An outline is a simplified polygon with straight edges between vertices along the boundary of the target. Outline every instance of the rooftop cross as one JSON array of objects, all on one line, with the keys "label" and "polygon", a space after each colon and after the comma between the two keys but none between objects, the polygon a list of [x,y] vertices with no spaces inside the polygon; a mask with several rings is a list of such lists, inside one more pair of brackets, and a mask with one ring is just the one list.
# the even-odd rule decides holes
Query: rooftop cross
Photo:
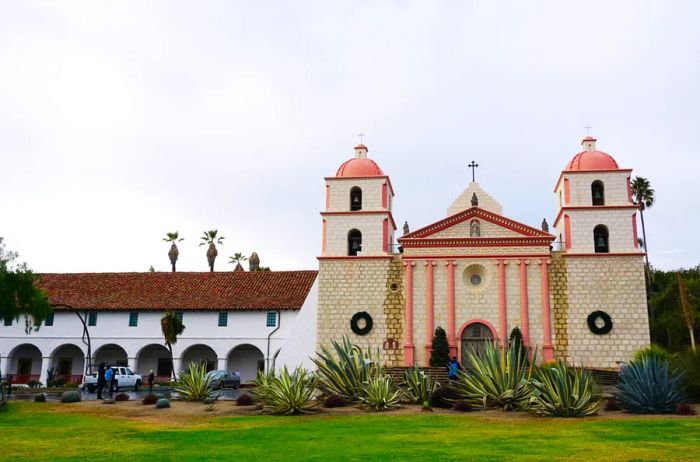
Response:
[{"label": "rooftop cross", "polygon": [[367,136],[365,134],[361,132],[361,133],[356,136],[360,137],[360,144],[364,143],[363,142],[363,137]]},{"label": "rooftop cross", "polygon": [[479,167],[479,165],[475,163],[476,162],[472,160],[470,164],[468,164],[468,167],[472,169],[472,180],[474,183],[475,179],[475,168]]},{"label": "rooftop cross", "polygon": [[592,128],[591,126],[587,124],[588,125],[584,126],[584,130],[585,128],[587,132],[587,136],[591,135],[590,134],[590,129]]}]

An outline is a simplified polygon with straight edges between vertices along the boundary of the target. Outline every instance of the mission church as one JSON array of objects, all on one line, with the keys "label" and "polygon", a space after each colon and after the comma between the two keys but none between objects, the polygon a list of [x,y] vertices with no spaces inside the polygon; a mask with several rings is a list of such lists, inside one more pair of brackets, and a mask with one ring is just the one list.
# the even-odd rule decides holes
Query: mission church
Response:
[{"label": "mission church", "polygon": [[[553,184],[558,212],[552,223],[557,232],[551,233],[545,220],[538,229],[505,217],[502,206],[473,180],[448,208],[444,219],[410,232],[406,224],[399,239],[393,213],[394,189],[390,178],[369,155],[363,143],[354,148],[354,157],[341,164],[334,176],[325,177],[325,207],[322,216],[322,248],[317,271],[245,271],[201,273],[70,273],[41,275],[40,281],[56,311],[39,331],[26,334],[23,321],[0,325],[0,371],[17,384],[35,380],[45,383],[49,369],[67,381],[79,382],[92,365],[103,361],[145,374],[151,369],[164,379],[191,362],[205,363],[208,369],[239,370],[243,381],[252,380],[259,370],[272,370],[282,366],[315,368],[309,358],[322,346],[346,336],[359,345],[379,352],[381,361],[388,366],[428,366],[433,334],[438,325],[446,330],[451,355],[463,359],[471,347],[479,351],[488,340],[506,346],[511,329],[519,327],[525,343],[544,361],[560,358],[577,365],[598,369],[615,369],[649,341],[643,252],[637,240],[637,206],[633,204],[630,183],[632,169],[620,168],[614,158],[596,148],[596,138],[587,137]],[[174,310],[187,327],[171,351],[164,347],[159,320],[167,310]],[[85,326],[77,322],[76,312],[85,314]]]}]

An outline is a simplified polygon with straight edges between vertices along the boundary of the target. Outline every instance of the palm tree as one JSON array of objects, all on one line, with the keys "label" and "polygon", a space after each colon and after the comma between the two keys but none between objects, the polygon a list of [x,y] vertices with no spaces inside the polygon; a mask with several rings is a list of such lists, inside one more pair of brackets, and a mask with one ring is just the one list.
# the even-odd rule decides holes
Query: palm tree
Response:
[{"label": "palm tree", "polygon": [[176,242],[180,242],[184,240],[184,238],[179,238],[179,234],[177,231],[173,233],[166,233],[166,238],[163,238],[163,241],[172,243],[171,247],[168,253],[169,258],[172,266],[172,272],[176,272],[176,263],[179,255],[179,251],[177,247]]},{"label": "palm tree", "polygon": [[244,256],[242,252],[238,252],[233,255],[229,257],[229,264],[237,264],[233,271],[244,271],[243,267],[242,267],[241,263],[247,260],[247,257]]},{"label": "palm tree", "polygon": [[185,329],[185,327],[181,320],[174,311],[170,310],[169,309],[161,319],[161,327],[166,346],[167,346],[170,352],[171,362],[171,367],[173,379],[176,379],[175,371],[172,362],[173,355],[171,346],[177,342],[177,337],[182,334]]},{"label": "palm tree", "polygon": [[650,183],[646,178],[640,177],[635,177],[631,185],[633,201],[639,208],[642,227],[644,249],[647,269],[649,268],[648,249],[648,243],[645,231],[645,224],[643,216],[643,212],[644,210],[653,206],[655,200],[654,189],[651,188]]},{"label": "palm tree", "polygon": [[208,231],[205,231],[201,239],[203,242],[200,243],[200,246],[208,244],[209,246],[206,254],[211,273],[214,271],[214,265],[218,252],[216,248],[216,244],[222,245],[224,239],[226,239],[222,236],[217,238],[218,230],[212,230]]}]

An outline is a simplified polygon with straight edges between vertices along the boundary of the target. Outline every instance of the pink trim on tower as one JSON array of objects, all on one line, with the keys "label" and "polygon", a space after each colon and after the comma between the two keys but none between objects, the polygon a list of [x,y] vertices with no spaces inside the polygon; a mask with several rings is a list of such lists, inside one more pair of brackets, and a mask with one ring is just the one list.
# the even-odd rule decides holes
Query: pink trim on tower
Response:
[{"label": "pink trim on tower", "polygon": [[631,177],[628,176],[627,179],[627,183],[628,201],[631,203],[633,203],[632,191],[631,184]]},{"label": "pink trim on tower", "polygon": [[570,187],[570,181],[567,177],[564,180],[564,205],[569,205],[571,201],[570,198],[571,198]]},{"label": "pink trim on tower", "polygon": [[528,294],[527,271],[527,267],[529,263],[527,260],[520,260],[519,264],[520,274],[520,296],[521,318],[521,329],[523,337],[523,342],[526,347],[530,345],[529,324],[529,305]]},{"label": "pink trim on tower", "polygon": [[634,213],[632,217],[633,235],[634,243],[634,247],[638,249],[639,247],[638,235],[637,230],[637,226],[636,213]]},{"label": "pink trim on tower", "polygon": [[382,208],[387,209],[388,207],[388,199],[387,188],[387,184],[385,181],[382,185]]},{"label": "pink trim on tower", "polygon": [[432,340],[434,333],[434,268],[435,262],[431,261],[425,261],[426,269],[426,334],[425,357],[425,365],[429,366],[432,349]]},{"label": "pink trim on tower", "polygon": [[327,242],[327,221],[324,219],[322,222],[323,226],[322,231],[322,254],[326,254]]},{"label": "pink trim on tower", "polygon": [[403,263],[406,267],[406,289],[405,308],[406,336],[404,347],[404,366],[413,366],[415,362],[414,357],[413,332],[413,262]]},{"label": "pink trim on tower", "polygon": [[447,279],[447,293],[448,298],[447,302],[448,316],[448,329],[447,334],[450,353],[450,357],[457,355],[457,349],[455,339],[455,264],[454,260],[448,260],[447,265],[448,274]]},{"label": "pink trim on tower", "polygon": [[565,248],[567,251],[572,248],[572,244],[570,217],[569,215],[564,215],[565,227]]},{"label": "pink trim on tower", "polygon": [[505,268],[505,264],[504,260],[498,260],[497,267],[498,265],[499,293],[499,327],[500,333],[499,338],[501,347],[507,346],[507,312],[506,291]]},{"label": "pink trim on tower", "polygon": [[325,206],[326,210],[327,212],[330,208],[330,185],[326,184]]},{"label": "pink trim on tower", "polygon": [[540,259],[541,271],[541,286],[543,329],[543,358],[545,362],[552,361],[554,358],[551,330],[551,319],[550,298],[548,276],[549,259],[545,258]]},{"label": "pink trim on tower", "polygon": [[483,324],[488,327],[492,334],[494,341],[498,338],[497,330],[495,328],[490,322],[484,319],[473,319],[463,323],[458,332],[458,338],[462,338],[464,332],[470,325],[478,323]]},{"label": "pink trim on tower", "polygon": [[389,251],[389,240],[388,221],[388,217],[383,220],[382,232],[382,236],[383,242],[382,246],[383,252],[388,253]]}]

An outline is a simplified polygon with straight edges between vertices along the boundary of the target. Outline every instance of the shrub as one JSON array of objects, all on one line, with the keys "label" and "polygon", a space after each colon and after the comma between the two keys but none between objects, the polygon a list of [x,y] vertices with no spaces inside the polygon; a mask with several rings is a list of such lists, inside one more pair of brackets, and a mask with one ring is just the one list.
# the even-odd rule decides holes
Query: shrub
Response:
[{"label": "shrub", "polygon": [[318,386],[327,396],[338,395],[342,397],[348,402],[354,402],[358,401],[362,391],[362,386],[380,367],[373,361],[371,353],[352,343],[347,337],[343,337],[342,343],[332,341],[333,352],[324,346],[321,347],[321,351],[313,361],[317,367]]},{"label": "shrub", "polygon": [[431,367],[447,367],[450,360],[449,355],[449,345],[445,330],[443,328],[438,326],[435,330],[434,336],[432,342],[432,349],[429,363]]},{"label": "shrub", "polygon": [[417,367],[415,367],[406,371],[404,376],[406,388],[404,394],[411,403],[417,404],[421,404],[429,402],[431,393],[441,385],[437,382],[434,382],[430,376],[426,374]]},{"label": "shrub", "polygon": [[39,388],[43,385],[42,382],[35,380],[31,380],[27,382],[27,384],[29,387],[30,388]]},{"label": "shrub", "polygon": [[605,400],[604,405],[604,410],[609,412],[614,411],[620,411],[621,409],[616,400],[614,397],[610,397]]},{"label": "shrub", "polygon": [[64,377],[60,376],[62,377],[57,377],[53,380],[52,385],[54,387],[63,387],[65,383],[65,381]]},{"label": "shrub", "polygon": [[681,355],[679,363],[681,369],[684,373],[682,380],[682,383],[684,387],[688,398],[694,402],[700,402],[700,352],[693,352],[691,348],[687,352]]},{"label": "shrub", "polygon": [[102,404],[110,405],[111,404],[115,404],[115,399],[109,398],[108,399],[104,399],[102,402]]},{"label": "shrub", "polygon": [[187,401],[203,401],[211,396],[211,379],[207,374],[206,365],[193,362],[190,363],[187,371],[183,372],[180,376],[181,387],[175,390]]},{"label": "shrub", "polygon": [[42,393],[37,395],[34,398],[34,402],[42,403],[46,402],[46,395]]},{"label": "shrub", "polygon": [[158,401],[158,397],[151,393],[146,395],[145,395],[142,401],[143,405],[153,405]]},{"label": "shrub", "polygon": [[675,414],[680,415],[694,415],[696,414],[695,410],[692,405],[693,404],[686,403],[682,403],[677,405]]},{"label": "shrub", "polygon": [[254,400],[252,396],[251,395],[247,393],[242,393],[236,400],[237,407],[238,406],[249,406],[254,404]]},{"label": "shrub", "polygon": [[362,387],[362,394],[360,399],[363,404],[378,411],[384,411],[398,407],[400,403],[400,392],[395,385],[393,379],[389,376],[378,373],[376,376],[370,378]]},{"label": "shrub", "polygon": [[115,398],[115,401],[119,402],[124,401],[128,401],[130,398],[128,394],[124,393],[118,393]]},{"label": "shrub", "polygon": [[61,398],[61,402],[64,403],[71,403],[80,402],[81,400],[81,396],[79,392],[75,390],[70,390],[72,391],[67,391],[62,394]]},{"label": "shrub", "polygon": [[656,344],[651,344],[650,346],[643,349],[639,350],[635,353],[632,362],[638,362],[648,357],[655,358],[659,360],[667,360],[670,364],[674,364],[675,359],[675,355],[671,353],[666,350],[661,346]]},{"label": "shrub", "polygon": [[570,417],[582,417],[596,414],[601,406],[602,399],[596,383],[591,374],[580,368],[571,368],[561,361],[557,361],[556,365],[543,369],[538,369],[531,382],[531,391],[530,406],[537,414],[545,416]]},{"label": "shrub", "polygon": [[207,403],[207,405],[205,411],[210,412],[214,411],[215,409],[215,402],[211,401],[213,402]]},{"label": "shrub", "polygon": [[458,412],[467,412],[472,410],[472,407],[468,402],[464,401],[457,401],[454,403],[453,410],[454,410]]},{"label": "shrub", "polygon": [[203,403],[207,405],[214,404],[216,401],[218,397],[218,396],[216,397],[209,397],[204,399],[203,402]]},{"label": "shrub", "polygon": [[347,404],[346,403],[342,397],[337,395],[333,395],[328,397],[324,400],[323,405],[325,408],[330,408],[343,407]]},{"label": "shrub", "polygon": [[459,396],[451,387],[444,385],[440,385],[431,393],[428,402],[431,407],[446,409],[450,409],[453,405],[453,401],[459,398]]},{"label": "shrub", "polygon": [[638,361],[634,361],[622,367],[620,374],[619,390],[614,396],[621,407],[630,412],[642,414],[672,413],[676,411],[676,406],[684,401],[684,396],[682,392],[680,383],[683,374],[679,371],[670,370],[669,361],[651,357],[647,357]]},{"label": "shrub", "polygon": [[155,408],[158,409],[170,408],[171,407],[170,400],[169,400],[165,398],[161,398],[163,399],[159,399],[156,403]]},{"label": "shrub", "polygon": [[77,383],[73,382],[69,382],[67,383],[62,383],[62,384],[64,388],[75,389],[79,388],[79,386]]},{"label": "shrub", "polygon": [[315,377],[303,368],[297,367],[291,374],[285,366],[277,375],[266,376],[260,371],[254,392],[257,399],[270,407],[269,413],[288,415],[311,412],[312,407],[308,404],[314,394],[316,386]]},{"label": "shrub", "polygon": [[530,388],[529,383],[533,368],[527,357],[519,347],[499,349],[492,341],[485,344],[484,356],[479,356],[473,351],[468,352],[469,367],[465,371],[461,371],[455,387],[456,391],[472,404],[485,407],[497,407],[507,411],[525,408],[530,397]]}]

